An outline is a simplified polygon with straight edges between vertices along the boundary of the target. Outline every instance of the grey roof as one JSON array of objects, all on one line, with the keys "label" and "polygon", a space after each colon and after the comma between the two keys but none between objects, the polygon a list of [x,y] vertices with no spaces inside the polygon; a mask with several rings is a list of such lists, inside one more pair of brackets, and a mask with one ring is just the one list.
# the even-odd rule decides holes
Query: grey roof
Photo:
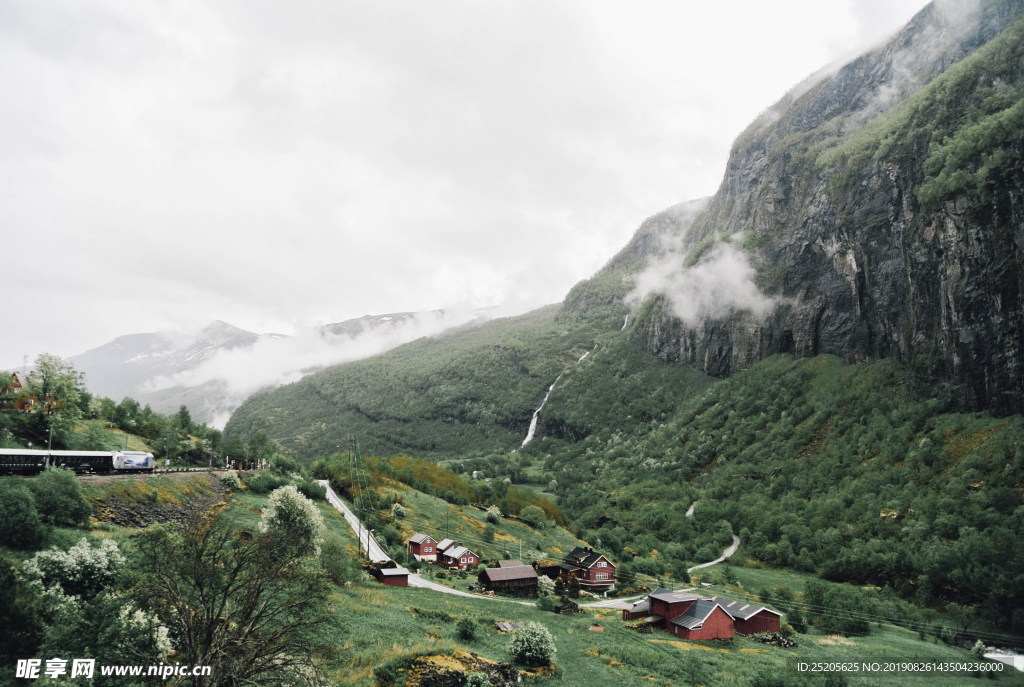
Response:
[{"label": "grey roof", "polygon": [[700,599],[691,606],[684,615],[669,621],[672,623],[686,628],[691,630],[700,628],[716,607],[721,607],[717,602],[711,599]]},{"label": "grey roof", "polygon": [[503,560],[499,561],[498,566],[500,568],[515,567],[524,566],[523,562],[519,560],[511,559],[513,560]]},{"label": "grey roof", "polygon": [[382,568],[379,573],[384,576],[396,576],[409,575],[410,571],[402,567],[396,568]]},{"label": "grey roof", "polygon": [[432,537],[426,534],[417,533],[410,537],[408,541],[417,544],[421,544],[428,539],[434,541]]},{"label": "grey roof", "polygon": [[777,615],[782,615],[780,613],[754,603],[749,603],[716,596],[709,597],[720,605],[733,619],[747,620],[762,610]]},{"label": "grey roof", "polygon": [[576,547],[565,556],[563,567],[579,567],[588,568],[602,558],[608,558],[590,548]]},{"label": "grey roof", "polygon": [[455,546],[447,549],[443,552],[443,556],[453,558],[459,558],[468,554],[476,556],[476,554],[467,548],[461,545],[459,546]]},{"label": "grey roof", "polygon": [[632,605],[627,607],[629,611],[634,613],[641,612],[650,612],[650,599],[645,599]]},{"label": "grey roof", "polygon": [[439,541],[437,547],[438,551],[443,551],[448,548],[455,544],[454,540],[445,538],[446,539]]},{"label": "grey roof", "polygon": [[534,580],[538,578],[536,570],[531,566],[522,565],[513,567],[486,568],[483,574],[491,581]]},{"label": "grey roof", "polygon": [[674,592],[664,589],[659,589],[649,595],[648,599],[656,599],[668,603],[674,603],[697,600],[704,600],[710,598],[705,596],[689,593],[684,593]]}]

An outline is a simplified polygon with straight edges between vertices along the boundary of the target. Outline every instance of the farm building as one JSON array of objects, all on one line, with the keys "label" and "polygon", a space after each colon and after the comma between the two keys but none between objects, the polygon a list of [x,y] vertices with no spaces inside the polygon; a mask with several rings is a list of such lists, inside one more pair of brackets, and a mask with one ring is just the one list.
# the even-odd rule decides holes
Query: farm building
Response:
[{"label": "farm building", "polygon": [[711,597],[734,619],[735,631],[740,634],[746,635],[764,632],[779,632],[781,625],[781,613],[756,604],[738,601],[715,596]]},{"label": "farm building", "polygon": [[765,607],[722,597],[673,592],[660,588],[641,601],[622,611],[622,618],[626,621],[641,621],[685,639],[725,639],[733,637],[734,633],[751,634],[759,632],[778,632],[781,624],[781,614]]},{"label": "farm building", "polygon": [[382,568],[372,571],[373,576],[381,583],[388,586],[408,586],[408,580],[410,571],[402,567],[394,568]]},{"label": "farm building", "polygon": [[615,588],[615,567],[608,558],[590,548],[576,547],[569,553],[558,567],[557,572],[557,577],[567,581],[574,576],[579,583],[581,589],[587,591],[605,591]]},{"label": "farm building", "polygon": [[480,556],[467,548],[456,543],[454,543],[438,554],[438,563],[444,567],[450,569],[457,569],[464,570],[469,567],[480,564]]},{"label": "farm building", "polygon": [[426,534],[416,533],[407,540],[407,546],[409,553],[419,560],[437,561],[438,544],[431,536]]},{"label": "farm building", "polygon": [[695,640],[720,639],[731,639],[734,634],[734,625],[732,617],[713,599],[701,599],[693,602],[689,606],[684,614],[669,621],[666,629],[681,638]]},{"label": "farm building", "polygon": [[[494,568],[487,568],[478,575],[479,582],[485,589],[523,596],[536,596],[538,587],[538,576],[536,570],[531,566],[520,564],[516,566],[501,566]],[[517,561],[502,561],[507,562],[519,562]]]}]

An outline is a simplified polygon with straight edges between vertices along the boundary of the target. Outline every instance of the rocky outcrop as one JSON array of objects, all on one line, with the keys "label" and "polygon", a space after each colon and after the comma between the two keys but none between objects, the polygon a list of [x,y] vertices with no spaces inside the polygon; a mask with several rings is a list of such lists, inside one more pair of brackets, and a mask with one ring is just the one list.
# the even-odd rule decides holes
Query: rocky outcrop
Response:
[{"label": "rocky outcrop", "polygon": [[715,244],[741,248],[756,271],[755,284],[774,304],[763,313],[734,308],[698,319],[680,317],[669,292],[647,302],[633,332],[643,346],[664,359],[689,363],[712,375],[721,377],[780,351],[802,356],[832,353],[853,361],[882,357],[897,357],[915,372],[915,382],[928,392],[943,386],[965,408],[984,408],[999,412],[1024,412],[1024,139],[1020,132],[1024,124],[1024,2],[1006,1],[967,5],[931,4],[885,46],[828,75],[801,85],[738,138],[721,188],[681,241],[680,270],[699,263]]}]

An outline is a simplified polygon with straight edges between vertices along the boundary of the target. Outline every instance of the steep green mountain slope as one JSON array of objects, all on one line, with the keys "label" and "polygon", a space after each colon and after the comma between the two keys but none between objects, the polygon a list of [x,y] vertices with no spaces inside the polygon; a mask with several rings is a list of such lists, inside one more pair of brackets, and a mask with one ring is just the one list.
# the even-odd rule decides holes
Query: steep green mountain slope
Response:
[{"label": "steep green mountain slope", "polygon": [[[736,141],[722,186],[688,232],[679,235],[677,249],[685,258],[668,286],[657,289],[669,296],[643,319],[645,347],[667,360],[688,362],[715,376],[726,375],[774,353],[836,354],[852,361],[894,356],[909,366],[920,386],[953,383],[959,406],[1003,413],[1024,411],[1024,77],[1024,4],[1008,0],[999,2],[936,3],[924,9],[892,42],[846,65],[833,75],[803,84],[756,121]],[[745,258],[756,272],[746,281],[726,283],[718,300],[740,305],[692,312],[693,281],[714,270],[733,268]],[[739,288],[757,286],[762,294],[746,309]]]}]

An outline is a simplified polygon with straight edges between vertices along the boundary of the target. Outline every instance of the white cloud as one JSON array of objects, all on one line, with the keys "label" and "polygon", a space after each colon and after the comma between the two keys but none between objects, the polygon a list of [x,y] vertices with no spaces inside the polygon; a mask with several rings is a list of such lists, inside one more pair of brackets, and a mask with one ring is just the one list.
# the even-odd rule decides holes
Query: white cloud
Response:
[{"label": "white cloud", "polygon": [[895,17],[922,0],[903,0],[892,14],[876,2],[871,27],[849,21],[858,3],[732,1],[710,5],[646,1],[629,4],[584,0],[479,3],[451,0],[432,3],[230,0],[216,3],[114,2],[0,2],[0,83],[5,104],[0,113],[0,231],[20,277],[8,291],[8,320],[17,323],[16,335],[0,338],[0,365],[40,351],[72,355],[124,334],[222,319],[247,329],[301,331],[317,321],[336,321],[368,313],[515,302],[522,309],[557,301],[577,281],[592,274],[628,239],[641,219],[673,203],[715,191],[730,143],[743,127],[791,85],[839,53],[898,27]]},{"label": "white cloud", "polygon": [[673,314],[689,326],[696,326],[706,319],[723,318],[737,311],[748,312],[759,318],[767,315],[777,304],[777,300],[762,293],[755,283],[756,272],[749,262],[745,253],[729,242],[715,244],[695,265],[685,268],[679,254],[674,252],[653,260],[637,278],[634,290],[627,301],[634,304],[653,292],[665,296]]}]

